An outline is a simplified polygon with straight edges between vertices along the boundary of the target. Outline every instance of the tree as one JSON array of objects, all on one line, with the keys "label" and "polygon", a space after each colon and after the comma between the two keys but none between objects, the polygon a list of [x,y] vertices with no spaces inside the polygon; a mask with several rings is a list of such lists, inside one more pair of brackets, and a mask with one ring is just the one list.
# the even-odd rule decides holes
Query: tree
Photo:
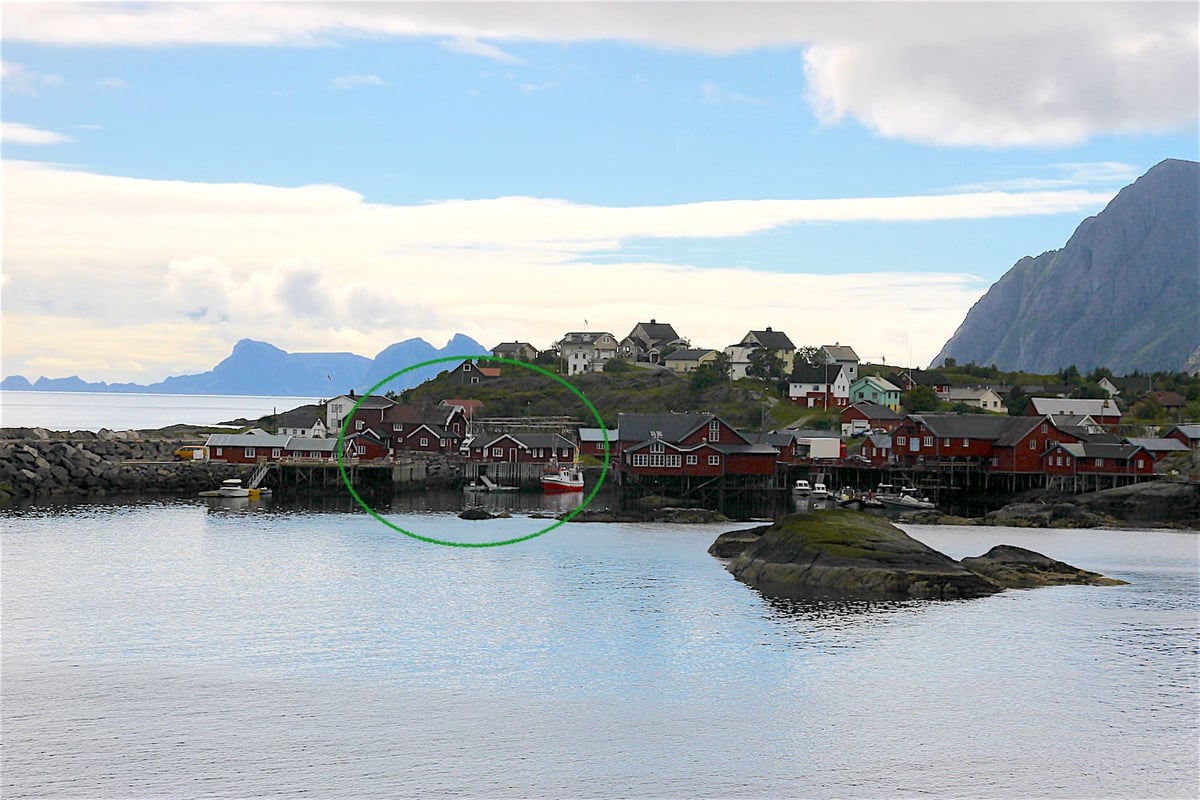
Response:
[{"label": "tree", "polygon": [[1012,388],[1007,394],[1005,398],[1005,404],[1008,410],[1008,414],[1012,416],[1024,416],[1028,405],[1031,399],[1029,395],[1018,385],[1014,384]]},{"label": "tree", "polygon": [[629,362],[622,359],[611,358],[604,361],[602,370],[606,373],[622,373],[631,371],[634,367]]},{"label": "tree", "polygon": [[723,352],[718,352],[712,364],[712,366],[719,376],[727,381],[731,376],[732,361],[729,355]]},{"label": "tree", "polygon": [[1073,364],[1061,370],[1058,374],[1059,379],[1063,385],[1075,386],[1079,385],[1081,381],[1081,376],[1077,367]]},{"label": "tree", "polygon": [[828,363],[827,355],[822,348],[814,346],[803,346],[796,349],[793,364],[795,366],[805,365],[818,367],[823,366]]},{"label": "tree", "polygon": [[766,347],[759,347],[752,350],[748,357],[749,364],[746,371],[748,376],[771,380],[780,381],[784,379],[784,365],[782,359]]},{"label": "tree", "polygon": [[936,392],[929,386],[918,385],[909,391],[904,400],[904,408],[909,413],[917,413],[925,411],[932,411],[937,408],[938,400]]}]

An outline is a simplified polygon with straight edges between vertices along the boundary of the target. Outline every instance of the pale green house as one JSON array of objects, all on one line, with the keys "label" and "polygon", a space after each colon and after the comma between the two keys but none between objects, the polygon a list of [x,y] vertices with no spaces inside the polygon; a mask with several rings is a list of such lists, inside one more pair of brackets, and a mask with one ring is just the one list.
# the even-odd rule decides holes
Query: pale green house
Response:
[{"label": "pale green house", "polygon": [[862,401],[870,402],[885,406],[894,411],[899,411],[902,390],[887,380],[877,375],[860,377],[850,386],[850,403],[852,404]]}]

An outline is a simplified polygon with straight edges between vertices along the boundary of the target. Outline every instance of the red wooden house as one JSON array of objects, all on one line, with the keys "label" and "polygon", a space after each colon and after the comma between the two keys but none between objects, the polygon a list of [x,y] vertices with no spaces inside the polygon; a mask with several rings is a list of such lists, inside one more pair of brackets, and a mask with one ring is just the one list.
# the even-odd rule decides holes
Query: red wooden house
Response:
[{"label": "red wooden house", "polygon": [[884,466],[892,463],[892,446],[893,438],[891,434],[868,434],[864,439],[859,454],[872,466]]},{"label": "red wooden house", "polygon": [[390,458],[392,454],[392,449],[387,441],[372,429],[347,435],[344,440],[345,446],[345,455],[363,460],[380,460]]},{"label": "red wooden house", "polygon": [[845,408],[841,413],[842,435],[847,436],[858,435],[872,430],[881,429],[889,432],[895,429],[903,418],[903,415],[882,404],[865,401],[859,401]]},{"label": "red wooden house", "polygon": [[409,451],[432,453],[456,453],[467,432],[468,423],[463,406],[454,405],[430,408],[408,405],[396,405],[386,411],[379,431],[389,442],[394,452]]},{"label": "red wooden house", "polygon": [[1073,443],[1055,443],[1042,455],[1043,469],[1046,474],[1058,476],[1093,475],[1136,475],[1141,476],[1154,474],[1155,458],[1145,448],[1137,445],[1077,442]]},{"label": "red wooden house", "polygon": [[1165,437],[1175,439],[1185,444],[1188,448],[1193,450],[1200,449],[1200,424],[1185,424],[1172,427],[1165,435]]},{"label": "red wooden house", "polygon": [[579,448],[581,456],[590,456],[600,459],[604,458],[605,433],[607,434],[609,451],[612,463],[619,463],[619,442],[618,431],[614,429],[588,428],[581,427],[578,432],[579,438]]},{"label": "red wooden house", "polygon": [[619,439],[622,453],[619,469],[633,475],[659,475],[713,477],[728,475],[770,475],[775,473],[778,450],[767,444],[756,444],[715,415],[706,414],[620,414],[618,418]]},{"label": "red wooden house", "polygon": [[252,464],[264,460],[270,460],[282,458],[290,436],[269,434],[260,430],[241,434],[210,434],[206,442],[210,461],[239,464]]},{"label": "red wooden house", "polygon": [[1110,399],[1092,399],[1032,397],[1026,410],[1026,416],[1062,415],[1080,417],[1088,416],[1097,424],[1115,433],[1122,420],[1122,413],[1116,402]]},{"label": "red wooden house", "polygon": [[577,449],[574,443],[557,434],[537,433],[505,433],[496,435],[478,436],[472,440],[469,447],[471,460],[478,462],[507,463],[534,463],[547,464],[555,462],[565,464],[572,463],[576,457]]}]

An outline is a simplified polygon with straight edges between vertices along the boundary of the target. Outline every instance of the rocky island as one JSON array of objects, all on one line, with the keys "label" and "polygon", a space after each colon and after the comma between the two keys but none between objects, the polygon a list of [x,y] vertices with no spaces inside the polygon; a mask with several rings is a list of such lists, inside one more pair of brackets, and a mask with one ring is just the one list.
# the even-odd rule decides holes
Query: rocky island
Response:
[{"label": "rocky island", "polygon": [[736,578],[769,596],[796,599],[820,597],[850,597],[866,599],[960,599],[987,596],[1009,588],[1069,584],[1116,585],[1121,581],[1088,572],[1022,548],[1000,546],[979,557],[957,561],[913,539],[886,519],[858,512],[831,510],[785,516],[770,526],[722,534],[708,552],[721,557],[741,548],[726,567]]}]

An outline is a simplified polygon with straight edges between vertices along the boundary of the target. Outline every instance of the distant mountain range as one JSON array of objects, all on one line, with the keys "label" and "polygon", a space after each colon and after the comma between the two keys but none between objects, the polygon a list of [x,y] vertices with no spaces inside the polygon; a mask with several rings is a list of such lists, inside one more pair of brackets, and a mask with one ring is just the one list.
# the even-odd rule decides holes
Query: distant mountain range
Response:
[{"label": "distant mountain range", "polygon": [[1200,163],[1173,159],[1161,162],[1119,193],[1101,213],[1082,222],[1063,248],[1020,260],[976,303],[932,363],[940,366],[948,359],[1048,375],[1071,365],[1085,372],[1102,365],[1117,374],[1200,369]]},{"label": "distant mountain range", "polygon": [[[87,382],[75,376],[59,379],[40,378],[32,383],[19,374],[0,381],[0,390],[128,392],[139,393],[334,397],[352,390],[363,392],[395,373],[422,362],[444,357],[489,355],[490,351],[468,336],[457,333],[441,350],[416,337],[391,345],[372,358],[346,353],[288,353],[268,343],[245,339],[238,341],[231,354],[209,372],[171,377],[154,384]],[[449,362],[420,367],[381,387],[378,392],[399,391],[419,384],[455,364]]]}]

